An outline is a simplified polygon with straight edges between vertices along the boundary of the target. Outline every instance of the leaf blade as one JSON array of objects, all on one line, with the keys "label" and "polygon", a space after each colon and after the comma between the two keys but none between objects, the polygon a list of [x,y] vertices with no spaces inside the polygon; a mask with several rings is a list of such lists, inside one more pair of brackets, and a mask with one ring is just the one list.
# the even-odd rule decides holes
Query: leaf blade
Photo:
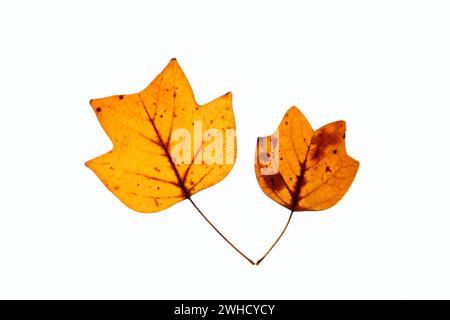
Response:
[{"label": "leaf blade", "polygon": [[[190,165],[177,162],[171,151],[178,142],[173,137],[173,133],[180,129],[190,135],[189,144],[195,143],[195,122],[200,123],[207,128],[213,124],[218,130],[235,129],[234,117],[231,94],[227,94],[203,106],[196,104],[193,92],[187,79],[177,61],[173,58],[166,67],[149,86],[137,94],[121,95],[91,100],[91,104],[101,125],[113,143],[113,150],[85,163],[115,196],[131,209],[145,213],[158,212],[188,198],[193,194],[219,182],[231,171],[234,162],[221,165],[214,163],[201,163]],[[220,120],[211,122],[211,114],[218,116]],[[186,182],[196,184],[196,189],[188,188]],[[190,176],[191,171],[199,174]],[[203,129],[199,132],[203,139]],[[237,157],[234,151],[233,160]]]},{"label": "leaf blade", "polygon": [[[296,107],[292,107],[287,112],[280,123],[277,130],[279,134],[279,151],[267,153],[265,160],[264,154],[260,149],[260,139],[266,139],[271,149],[275,148],[273,141],[275,134],[260,138],[256,148],[255,173],[260,187],[267,196],[276,202],[293,211],[316,211],[328,209],[340,201],[350,187],[355,177],[359,167],[359,162],[347,155],[345,145],[345,122],[339,121],[326,125],[314,132],[306,118]],[[262,162],[269,162],[265,166],[275,167],[276,171],[264,175]]]}]

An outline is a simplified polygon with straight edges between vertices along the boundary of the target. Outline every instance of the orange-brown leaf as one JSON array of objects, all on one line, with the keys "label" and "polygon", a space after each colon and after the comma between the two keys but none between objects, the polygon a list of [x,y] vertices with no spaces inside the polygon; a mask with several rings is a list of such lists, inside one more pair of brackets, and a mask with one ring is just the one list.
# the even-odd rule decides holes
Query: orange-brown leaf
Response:
[{"label": "orange-brown leaf", "polygon": [[[219,130],[225,137],[227,130],[235,130],[235,122],[232,107],[232,97],[230,92],[200,107],[196,102],[190,84],[176,60],[172,59],[167,66],[146,89],[136,94],[120,95],[91,100],[91,105],[101,125],[113,143],[112,151],[87,162],[87,166],[92,169],[109,190],[115,194],[124,204],[136,211],[147,213],[160,211],[192,195],[221,181],[232,169],[236,155],[236,146],[235,135],[231,139],[231,161],[221,163],[205,161],[202,157],[203,151],[211,141],[204,139],[203,134],[209,129]],[[179,161],[175,148],[180,145],[180,141],[185,143],[191,153],[184,161]],[[188,134],[191,140],[182,140],[176,132]]]},{"label": "orange-brown leaf", "polygon": [[292,107],[285,115],[276,132],[272,136],[258,138],[255,163],[255,172],[260,186],[265,194],[278,203],[293,211],[311,211],[324,210],[333,206],[345,195],[353,181],[360,163],[347,155],[345,145],[345,135],[346,127],[344,121],[337,121],[324,126],[318,130],[314,131],[305,117],[296,107]]}]

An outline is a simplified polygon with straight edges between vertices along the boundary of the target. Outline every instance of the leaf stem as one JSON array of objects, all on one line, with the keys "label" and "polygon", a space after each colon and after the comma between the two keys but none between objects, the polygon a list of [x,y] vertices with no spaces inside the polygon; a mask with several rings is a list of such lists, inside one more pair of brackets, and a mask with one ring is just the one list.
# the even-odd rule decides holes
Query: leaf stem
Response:
[{"label": "leaf stem", "polygon": [[277,244],[283,236],[287,229],[291,221],[293,216],[294,210],[292,210],[289,216],[289,218],[284,228],[279,236],[269,249],[264,255],[261,259],[259,259],[256,263],[257,266],[267,257],[272,250]]},{"label": "leaf stem", "polygon": [[250,263],[250,264],[255,265],[255,262],[248,257],[240,250],[229,240],[222,234],[206,216],[197,206],[194,202],[190,197],[186,198],[188,199],[199,213],[204,219],[220,236],[237,252]]}]

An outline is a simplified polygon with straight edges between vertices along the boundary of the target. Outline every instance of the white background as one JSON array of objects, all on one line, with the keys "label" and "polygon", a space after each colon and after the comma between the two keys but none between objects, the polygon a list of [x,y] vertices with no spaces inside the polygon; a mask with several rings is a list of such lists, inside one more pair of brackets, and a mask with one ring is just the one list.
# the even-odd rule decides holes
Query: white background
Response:
[{"label": "white background", "polygon": [[[0,298],[385,298],[450,298],[449,124],[450,92],[450,2],[443,1],[256,1],[2,1],[0,5],[0,138]],[[347,120],[347,152],[362,163],[351,190],[338,205],[324,212],[297,214],[280,244],[260,267],[252,267],[226,245],[186,201],[157,214],[146,215],[132,212],[111,194],[83,162],[110,150],[111,145],[87,102],[92,98],[137,92],[147,86],[174,56],[178,58],[201,104],[232,90],[238,131],[238,160],[233,171],[223,182],[194,196],[194,200],[225,233],[255,260],[261,256],[279,233],[290,212],[263,195],[254,177],[253,161],[256,136],[272,134],[288,107],[298,105],[315,128],[339,119]]]}]

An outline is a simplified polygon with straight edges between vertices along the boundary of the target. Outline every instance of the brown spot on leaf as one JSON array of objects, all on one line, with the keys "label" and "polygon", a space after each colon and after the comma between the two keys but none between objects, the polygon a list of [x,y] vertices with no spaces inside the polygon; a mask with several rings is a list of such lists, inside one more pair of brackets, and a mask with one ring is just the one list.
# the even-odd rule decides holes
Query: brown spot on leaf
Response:
[{"label": "brown spot on leaf", "polygon": [[327,173],[331,173],[332,171],[329,166],[326,166],[325,172]]},{"label": "brown spot on leaf", "polygon": [[119,99],[122,100],[124,99],[124,96],[123,95],[119,95]]},{"label": "brown spot on leaf", "polygon": [[322,131],[317,135],[314,136],[311,143],[317,146],[313,152],[311,159],[317,161],[321,159],[324,155],[326,151],[327,147],[334,145],[339,142],[339,136],[333,133],[330,133],[326,131]]},{"label": "brown spot on leaf", "polygon": [[102,112],[102,108],[100,107],[98,107],[94,110],[98,113]]},{"label": "brown spot on leaf", "polygon": [[274,190],[277,191],[282,190],[285,185],[282,175],[279,173],[278,173],[274,175],[263,176],[269,186]]}]

